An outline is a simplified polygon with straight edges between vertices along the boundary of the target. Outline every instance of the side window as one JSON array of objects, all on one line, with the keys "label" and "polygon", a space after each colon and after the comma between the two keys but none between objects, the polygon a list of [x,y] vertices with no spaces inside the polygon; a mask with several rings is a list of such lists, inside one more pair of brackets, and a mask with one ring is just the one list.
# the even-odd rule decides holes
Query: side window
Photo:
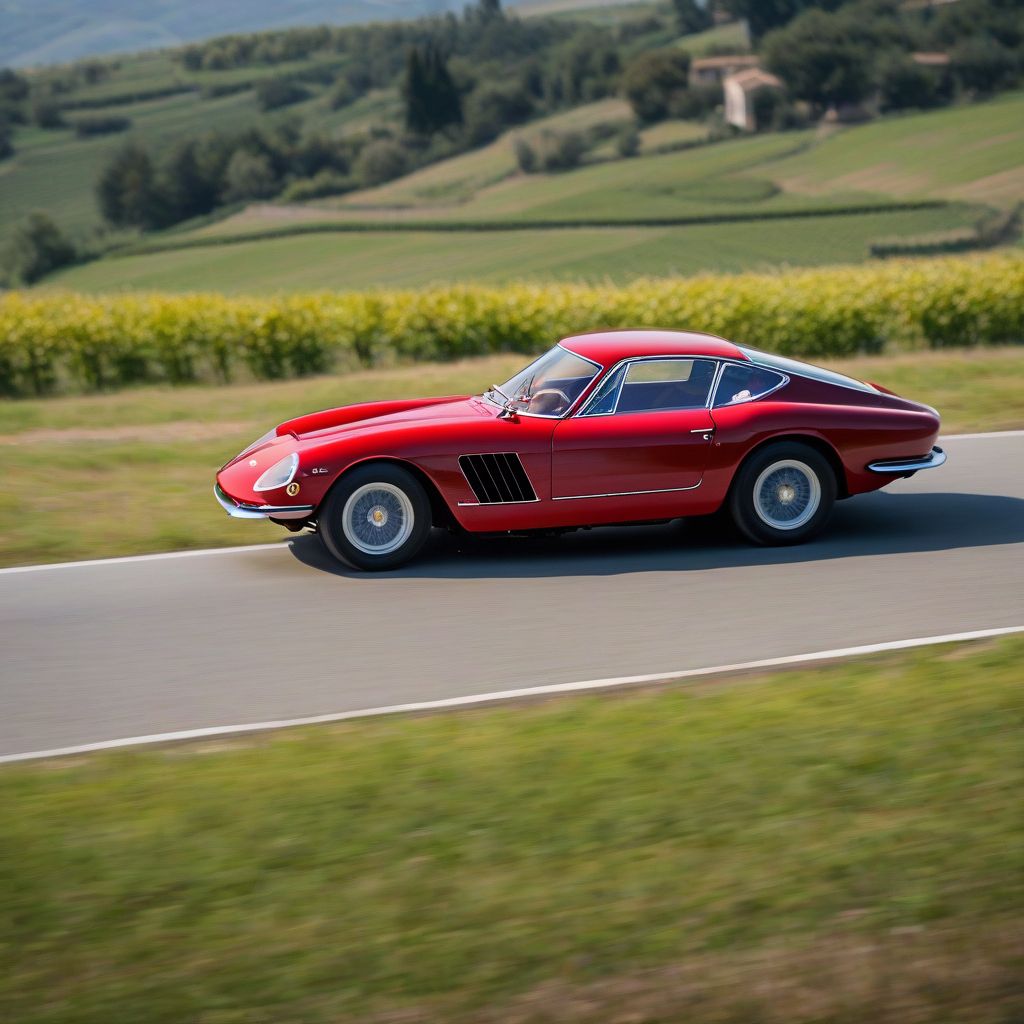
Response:
[{"label": "side window", "polygon": [[726,364],[718,385],[713,403],[716,408],[728,405],[752,401],[772,391],[785,381],[785,377],[777,372],[753,365]]},{"label": "side window", "polygon": [[619,414],[634,412],[695,409],[705,407],[715,373],[717,362],[709,359],[662,359],[632,362],[628,366],[615,412]]}]

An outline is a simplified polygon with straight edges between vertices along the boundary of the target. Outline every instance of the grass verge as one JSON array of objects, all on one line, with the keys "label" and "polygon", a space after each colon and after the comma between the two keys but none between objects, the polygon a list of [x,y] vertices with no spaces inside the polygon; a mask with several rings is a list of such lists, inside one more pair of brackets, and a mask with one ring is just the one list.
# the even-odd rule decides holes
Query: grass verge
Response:
[{"label": "grass verge", "polygon": [[[504,355],[449,364],[426,364],[333,377],[222,387],[144,388],[103,395],[0,402],[0,449],[7,486],[0,494],[0,564],[8,565],[270,541],[282,537],[280,528],[267,523],[234,521],[224,515],[211,497],[213,475],[219,465],[272,425],[301,412],[373,399],[479,392],[494,380],[506,379],[527,360],[521,355]],[[835,368],[879,383],[941,410],[945,433],[1024,427],[1024,348],[932,352],[831,362]]]},{"label": "grass verge", "polygon": [[208,1024],[260,1021],[572,1021],[930,1021],[1004,1024],[1024,1013],[1024,882],[1021,736],[1023,639],[932,649],[738,681],[410,719],[389,719],[276,733],[235,743],[125,752],[0,771],[3,828],[0,1017],[29,1024],[188,1020]]}]

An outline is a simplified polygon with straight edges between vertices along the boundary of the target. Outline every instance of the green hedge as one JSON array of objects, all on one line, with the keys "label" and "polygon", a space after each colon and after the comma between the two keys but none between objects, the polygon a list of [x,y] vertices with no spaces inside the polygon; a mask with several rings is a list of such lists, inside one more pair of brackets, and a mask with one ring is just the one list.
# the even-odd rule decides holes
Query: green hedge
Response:
[{"label": "green hedge", "polygon": [[58,390],[94,390],[151,381],[229,380],[239,373],[270,379],[348,369],[396,360],[446,360],[501,351],[537,352],[568,333],[599,328],[656,327],[705,331],[783,353],[810,357],[845,356],[893,347],[997,344],[1024,340],[1024,254],[1014,252],[967,259],[913,260],[772,274],[642,280],[624,287],[559,284],[521,284],[505,287],[457,286],[424,290],[229,298],[219,295],[120,294],[95,297],[49,291],[13,292],[0,299],[0,391],[8,395],[43,394]]}]

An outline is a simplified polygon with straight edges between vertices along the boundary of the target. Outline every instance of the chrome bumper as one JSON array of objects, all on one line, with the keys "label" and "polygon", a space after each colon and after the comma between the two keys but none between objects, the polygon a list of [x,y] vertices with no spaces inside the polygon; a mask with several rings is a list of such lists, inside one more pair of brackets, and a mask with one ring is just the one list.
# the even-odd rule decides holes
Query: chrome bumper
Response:
[{"label": "chrome bumper", "polygon": [[230,517],[245,519],[263,519],[267,518],[284,519],[303,519],[309,516],[313,510],[313,505],[272,506],[268,505],[250,505],[236,502],[227,495],[219,486],[215,484],[214,493],[217,501]]},{"label": "chrome bumper", "polygon": [[935,446],[929,455],[922,458],[898,459],[884,460],[871,463],[867,465],[868,470],[879,473],[888,474],[898,474],[911,473],[921,470],[939,467],[946,462],[947,457],[942,448]]}]

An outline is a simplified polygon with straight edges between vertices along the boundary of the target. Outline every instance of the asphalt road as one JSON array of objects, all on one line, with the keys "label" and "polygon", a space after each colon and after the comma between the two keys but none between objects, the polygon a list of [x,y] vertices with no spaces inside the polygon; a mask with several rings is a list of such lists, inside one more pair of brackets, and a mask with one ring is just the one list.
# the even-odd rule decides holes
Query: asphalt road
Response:
[{"label": "asphalt road", "polygon": [[673,671],[857,645],[1024,623],[1024,435],[947,439],[947,466],[839,505],[826,533],[811,544],[791,549],[754,549],[706,524],[587,531],[554,540],[459,540],[438,532],[418,563],[380,577],[348,573],[331,562],[313,536],[301,536],[276,548],[149,561],[117,561],[0,575],[0,756],[160,732],[274,720],[592,678]]}]

